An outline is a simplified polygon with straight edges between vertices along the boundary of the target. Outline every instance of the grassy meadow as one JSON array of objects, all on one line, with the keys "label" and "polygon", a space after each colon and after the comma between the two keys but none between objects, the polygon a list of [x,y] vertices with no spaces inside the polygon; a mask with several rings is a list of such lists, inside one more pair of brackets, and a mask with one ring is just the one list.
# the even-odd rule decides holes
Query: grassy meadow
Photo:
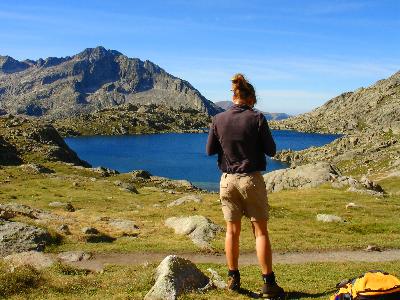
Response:
[{"label": "grassy meadow", "polygon": [[[149,183],[134,182],[129,173],[104,177],[90,169],[77,168],[63,163],[44,163],[46,167],[55,172],[48,174],[37,174],[24,171],[19,167],[0,167],[0,203],[15,202],[46,210],[65,217],[62,221],[42,221],[38,224],[32,220],[21,216],[14,219],[48,228],[58,242],[46,248],[46,252],[56,253],[71,250],[83,250],[93,252],[151,252],[175,254],[201,251],[187,237],[175,235],[173,230],[164,226],[164,219],[174,216],[204,215],[219,225],[224,226],[218,195],[214,193],[177,191],[173,194]],[[284,191],[268,195],[271,209],[269,227],[274,252],[293,252],[362,249],[372,244],[384,248],[400,248],[400,224],[397,219],[400,212],[400,187],[398,177],[384,178],[380,183],[388,193],[384,198],[348,192],[344,189],[335,189],[327,185],[311,189]],[[29,268],[21,268],[12,273],[6,272],[4,266],[0,264],[0,296],[13,299],[142,299],[153,283],[152,275],[156,265],[151,263],[142,265],[121,267],[110,266],[100,273],[90,273],[59,265],[44,271],[35,271]],[[400,260],[392,263],[332,263],[289,265],[275,265],[280,284],[289,291],[289,299],[327,299],[330,293],[324,293],[344,278],[354,276],[369,269],[383,269],[398,275]],[[133,220],[139,228],[130,234],[112,229],[100,219],[102,217]],[[251,291],[259,289],[260,282],[258,266],[247,266],[242,269],[244,288]],[[209,291],[203,295],[187,294],[181,299],[247,299],[250,295],[238,295],[223,291]],[[94,226],[103,234],[115,238],[113,242],[87,243],[81,230],[85,226]],[[249,222],[244,219],[241,247],[242,252],[254,251],[254,241]],[[179,206],[167,207],[169,203],[185,195],[196,193],[203,199],[203,203],[190,203]],[[334,214],[343,218],[346,222],[337,224],[316,222],[316,215],[321,213]],[[77,211],[69,213],[61,208],[52,208],[47,205],[52,201],[71,202]],[[136,194],[121,189],[113,182],[117,180],[135,184],[140,193]],[[215,252],[223,253],[224,234],[220,233],[212,243]],[[225,265],[214,265],[198,264],[204,270],[211,266],[224,276],[226,271]],[[56,232],[60,224],[68,224],[72,235],[63,235]],[[351,201],[360,206],[352,209],[344,208]]]}]

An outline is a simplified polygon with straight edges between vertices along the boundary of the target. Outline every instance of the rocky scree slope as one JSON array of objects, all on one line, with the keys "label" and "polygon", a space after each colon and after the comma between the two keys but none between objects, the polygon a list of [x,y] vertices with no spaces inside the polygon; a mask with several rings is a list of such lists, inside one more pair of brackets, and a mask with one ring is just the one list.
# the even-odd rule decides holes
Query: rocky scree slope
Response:
[{"label": "rocky scree slope", "polygon": [[63,136],[94,135],[114,135],[137,134],[171,132],[203,132],[206,127],[207,129],[211,118],[206,114],[193,109],[175,109],[153,104],[140,106],[133,104],[127,104],[116,107],[103,109],[99,111],[89,114],[55,120],[53,124]]},{"label": "rocky scree slope", "polygon": [[22,163],[57,161],[67,162],[86,167],[90,166],[88,163],[80,159],[74,151],[69,148],[57,131],[53,126],[42,121],[22,118],[9,115],[0,117],[0,165],[18,165]]},{"label": "rocky scree slope", "polygon": [[155,64],[147,60],[143,61],[136,58],[129,58],[117,51],[98,48],[89,48],[74,56],[61,58],[51,57],[46,59],[18,61],[8,56],[0,56],[0,113],[22,114],[32,116],[44,116],[52,118],[58,118],[74,116],[128,103],[165,105],[177,109],[181,107],[192,109],[214,115],[222,110],[203,96],[188,82],[173,76]]},{"label": "rocky scree slope", "polygon": [[374,84],[366,88],[360,88],[353,92],[344,93],[330,100],[323,105],[310,112],[277,122],[271,122],[271,127],[278,129],[291,129],[306,132],[341,133],[352,133],[358,131],[382,131],[387,132],[400,133],[400,71],[386,79],[380,80]]},{"label": "rocky scree slope", "polygon": [[329,144],[321,147],[313,147],[300,151],[293,151],[289,149],[278,152],[275,158],[289,163],[293,166],[306,164],[311,162],[324,161],[334,164],[344,173],[356,175],[382,173],[394,174],[400,170],[400,72],[398,72],[387,79],[381,80],[367,88],[362,88],[350,93],[345,93],[330,100],[322,106],[308,113],[277,122],[271,122],[271,127],[282,129],[291,129],[300,131],[341,133],[346,134]]}]

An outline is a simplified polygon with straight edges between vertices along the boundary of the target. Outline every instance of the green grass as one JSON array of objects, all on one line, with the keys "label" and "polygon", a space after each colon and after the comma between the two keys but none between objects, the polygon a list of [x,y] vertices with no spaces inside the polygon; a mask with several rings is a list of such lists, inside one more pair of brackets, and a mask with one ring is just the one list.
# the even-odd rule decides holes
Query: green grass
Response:
[{"label": "green grass", "polygon": [[[173,231],[163,225],[166,218],[174,216],[204,215],[221,226],[225,226],[217,194],[200,193],[204,203],[198,204],[187,204],[176,207],[167,207],[168,203],[186,194],[169,194],[156,187],[139,186],[139,195],[120,190],[113,182],[117,180],[129,181],[129,174],[123,174],[102,179],[99,174],[89,170],[79,169],[63,164],[52,163],[46,165],[57,172],[52,174],[21,174],[21,169],[16,167],[0,168],[0,203],[15,202],[52,211],[65,217],[65,221],[53,221],[40,225],[55,231],[62,222],[69,225],[72,235],[63,237],[61,241],[46,249],[51,252],[58,252],[68,250],[84,250],[98,252],[141,252],[145,251],[160,252],[194,252],[199,251],[187,237],[175,235]],[[381,198],[353,193],[327,186],[317,188],[277,192],[269,195],[271,209],[269,227],[272,244],[274,251],[297,251],[364,248],[371,243],[386,248],[400,248],[400,225],[398,221],[400,210],[400,195]],[[137,237],[123,237],[123,233],[108,227],[106,223],[98,220],[102,216],[134,220],[140,228]],[[86,226],[94,226],[107,235],[117,238],[113,243],[85,243],[80,229]],[[241,239],[241,251],[254,251],[254,240],[249,222],[244,218]],[[316,215],[321,213],[334,214],[346,219],[346,223],[330,224],[316,222]],[[70,201],[77,210],[72,213],[47,206],[51,201]],[[217,252],[223,252],[224,233],[220,233],[212,243]],[[382,181],[384,188],[395,189],[399,182],[396,178]],[[354,202],[362,208],[345,210],[345,205],[350,202]],[[33,221],[21,218],[29,223]]]},{"label": "green grass", "polygon": [[[116,266],[108,266],[103,273],[86,273],[70,268],[66,271],[65,267],[55,266],[49,269],[38,272],[27,268],[20,268],[14,273],[9,272],[0,264],[0,297],[11,299],[143,299],[144,295],[149,291],[154,282],[152,277],[156,264],[124,267]],[[288,265],[280,264],[275,265],[275,271],[279,284],[288,292],[288,299],[326,299],[335,292],[335,285],[343,279],[355,277],[366,271],[374,269],[380,269],[399,276],[400,262],[373,263],[317,263]],[[242,287],[250,292],[257,292],[261,285],[260,274],[257,266],[246,266],[241,269]],[[178,299],[250,299],[245,295],[241,295],[222,290],[212,290],[203,294],[193,293],[183,295]],[[207,275],[206,269],[211,267],[215,270],[225,279],[226,267],[222,265],[201,264],[197,266]]]}]

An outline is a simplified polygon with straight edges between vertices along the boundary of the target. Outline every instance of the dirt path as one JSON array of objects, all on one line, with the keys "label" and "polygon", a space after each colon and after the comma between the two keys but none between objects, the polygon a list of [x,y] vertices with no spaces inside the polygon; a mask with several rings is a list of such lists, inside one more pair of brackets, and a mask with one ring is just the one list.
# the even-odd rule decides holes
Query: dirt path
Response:
[{"label": "dirt path", "polygon": [[[274,263],[289,264],[300,264],[312,262],[344,262],[348,261],[371,262],[376,262],[400,260],[400,248],[393,250],[388,250],[380,252],[375,251],[371,252],[363,251],[343,251],[321,252],[278,253],[274,253],[273,258]],[[102,270],[104,266],[108,264],[119,265],[134,265],[148,263],[158,263],[168,255],[173,253],[100,253],[93,256],[90,260],[70,263],[76,267],[85,268],[96,271]],[[188,253],[178,255],[190,260],[195,263],[208,263],[225,264],[225,256],[222,254],[210,254]],[[256,253],[243,253],[240,257],[240,265],[248,265],[257,264]]]}]

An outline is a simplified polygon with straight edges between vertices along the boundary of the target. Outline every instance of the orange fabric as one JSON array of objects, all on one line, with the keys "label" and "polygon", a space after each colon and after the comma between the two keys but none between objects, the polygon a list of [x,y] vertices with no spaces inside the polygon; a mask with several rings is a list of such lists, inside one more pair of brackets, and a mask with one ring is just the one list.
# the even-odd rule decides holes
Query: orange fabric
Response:
[{"label": "orange fabric", "polygon": [[347,284],[346,287],[340,288],[338,292],[335,295],[331,296],[330,300],[335,300],[339,295],[344,294],[348,294],[352,296],[352,299],[356,299],[357,296],[373,296],[389,294],[396,293],[400,293],[400,280],[396,277],[392,275],[388,274],[384,274],[381,272],[366,272],[362,277],[355,280],[353,284],[351,283]]}]

